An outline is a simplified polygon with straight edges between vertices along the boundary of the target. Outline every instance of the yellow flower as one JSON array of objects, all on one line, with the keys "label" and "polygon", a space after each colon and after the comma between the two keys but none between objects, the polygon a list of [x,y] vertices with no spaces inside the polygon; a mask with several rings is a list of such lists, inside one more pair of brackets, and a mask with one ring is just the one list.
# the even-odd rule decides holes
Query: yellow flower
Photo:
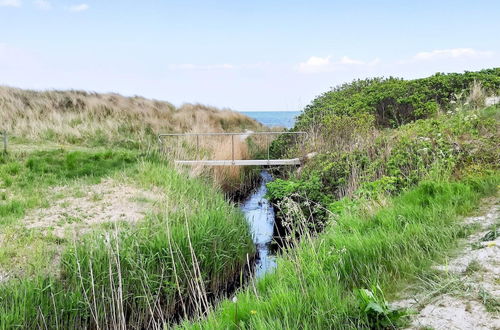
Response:
[{"label": "yellow flower", "polygon": [[496,242],[490,242],[486,245],[489,247],[491,247],[496,246]]},{"label": "yellow flower", "polygon": [[257,314],[257,311],[255,310],[251,310],[250,313],[253,314]]}]

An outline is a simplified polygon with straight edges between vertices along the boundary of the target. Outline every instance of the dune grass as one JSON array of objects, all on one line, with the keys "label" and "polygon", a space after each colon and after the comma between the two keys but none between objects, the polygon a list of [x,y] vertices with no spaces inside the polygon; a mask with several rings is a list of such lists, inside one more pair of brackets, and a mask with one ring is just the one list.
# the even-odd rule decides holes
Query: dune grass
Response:
[{"label": "dune grass", "polygon": [[[383,328],[382,324],[392,327],[403,321],[400,314],[394,314],[386,304],[382,292],[389,296],[397,293],[398,285],[425,270],[434,259],[438,258],[454,245],[457,238],[465,236],[469,229],[460,223],[460,216],[468,213],[478,206],[480,198],[495,193],[500,177],[497,172],[489,175],[465,179],[459,182],[437,181],[424,181],[414,188],[396,197],[380,199],[385,207],[377,207],[377,200],[354,206],[349,200],[345,200],[343,210],[317,237],[306,235],[278,259],[278,266],[274,273],[269,274],[247,289],[240,291],[232,301],[226,301],[204,321],[182,323],[179,328],[213,329],[311,329]],[[368,297],[374,304],[368,307],[364,298]]]},{"label": "dune grass", "polygon": [[[239,210],[227,202],[221,192],[203,180],[187,177],[154,154],[143,155],[135,151],[79,151],[51,150],[32,153],[4,156],[0,163],[0,179],[5,198],[0,203],[3,224],[0,234],[30,232],[22,242],[26,243],[26,251],[37,252],[16,257],[14,249],[0,257],[5,266],[9,260],[22,261],[26,270],[38,263],[35,270],[0,283],[0,329],[21,328],[55,328],[120,327],[124,328],[159,327],[184,315],[201,315],[214,298],[223,294],[233,281],[241,281],[240,274],[248,259],[252,257],[254,249],[245,220]],[[52,187],[71,185],[83,187],[96,183],[107,176],[156,192],[160,197],[155,212],[148,213],[143,221],[133,225],[112,224],[95,229],[74,241],[70,239],[58,239],[55,243],[50,232],[23,228],[23,216],[34,208],[46,206],[52,201],[49,192]],[[55,252],[48,248],[55,244],[61,252],[61,262],[48,272],[44,267],[54,267],[50,262]]]},{"label": "dune grass", "polygon": [[259,130],[263,125],[240,113],[226,109],[220,110],[216,108],[199,104],[186,104],[178,108],[167,102],[152,100],[140,97],[126,97],[116,94],[102,94],[79,91],[34,91],[0,86],[0,99],[2,100],[0,129],[6,130],[15,142],[52,142],[83,146],[107,146],[146,149],[152,145],[156,145],[156,135],[160,133],[197,131],[202,132],[212,131],[219,132],[234,130],[241,131],[246,129]]}]

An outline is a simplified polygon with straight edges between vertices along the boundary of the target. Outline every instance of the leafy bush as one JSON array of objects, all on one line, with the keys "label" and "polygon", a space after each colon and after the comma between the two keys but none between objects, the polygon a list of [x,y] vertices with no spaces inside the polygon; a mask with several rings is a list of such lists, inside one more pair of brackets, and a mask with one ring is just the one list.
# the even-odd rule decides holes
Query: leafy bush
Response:
[{"label": "leafy bush", "polygon": [[475,82],[480,82],[485,89],[496,93],[500,88],[500,67],[476,72],[455,73],[447,74],[439,73],[427,78],[412,80],[405,80],[397,78],[375,78],[355,81],[336,87],[330,91],[323,94],[306,107],[300,116],[294,129],[301,130],[307,130],[314,125],[326,125],[326,130],[330,121],[337,116],[357,116],[361,114],[368,114],[373,115],[377,125],[381,127],[396,127],[420,119],[427,118],[437,113],[439,109],[448,110],[453,109],[453,102],[461,95]]},{"label": "leafy bush", "polygon": [[[425,119],[421,119],[393,128],[377,128],[373,114],[358,113],[348,117],[333,111],[323,117],[321,126],[314,142],[319,148],[319,153],[305,164],[301,172],[287,180],[277,180],[269,184],[269,197],[277,206],[284,198],[290,198],[298,204],[315,229],[322,228],[330,217],[325,208],[335,213],[339,211],[336,201],[347,196],[356,199],[369,199],[381,194],[397,194],[419,183],[422,179],[429,178],[438,180],[459,177],[472,173],[497,169],[500,162],[500,154],[497,147],[500,143],[499,130],[500,107],[496,106],[478,110],[465,105],[452,111]],[[285,207],[278,211],[278,219],[285,219],[289,210]],[[287,142],[283,140],[276,145]],[[311,205],[319,206],[311,209]]]}]

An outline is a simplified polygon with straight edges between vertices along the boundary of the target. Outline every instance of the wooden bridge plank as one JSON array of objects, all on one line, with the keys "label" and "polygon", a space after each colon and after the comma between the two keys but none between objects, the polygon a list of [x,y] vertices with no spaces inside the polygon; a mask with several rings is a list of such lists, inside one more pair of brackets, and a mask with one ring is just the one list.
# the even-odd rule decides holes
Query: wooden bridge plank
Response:
[{"label": "wooden bridge plank", "polygon": [[291,165],[300,165],[301,163],[300,158],[294,158],[292,159],[281,159],[259,160],[198,160],[175,160],[175,164],[192,165],[222,166],[268,166]]}]

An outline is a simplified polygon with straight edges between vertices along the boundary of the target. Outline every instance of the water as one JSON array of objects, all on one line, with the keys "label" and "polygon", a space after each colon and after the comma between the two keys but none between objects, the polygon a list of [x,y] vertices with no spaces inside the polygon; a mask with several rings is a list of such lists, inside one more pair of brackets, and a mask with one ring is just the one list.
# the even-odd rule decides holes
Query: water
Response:
[{"label": "water", "polygon": [[[261,182],[259,188],[242,204],[241,208],[250,226],[253,239],[257,250],[256,273],[257,278],[276,267],[276,263],[275,256],[270,253],[269,246],[273,238],[275,219],[275,213],[272,205],[265,197],[267,190],[266,184],[274,179],[267,171],[263,170],[260,174],[261,178]],[[295,121],[295,117],[299,115],[300,111],[271,111],[267,112],[242,112],[267,126],[283,126],[287,128],[293,127]]]},{"label": "water", "polygon": [[270,202],[266,199],[264,197],[267,192],[266,184],[272,180],[272,176],[265,170],[260,173],[261,179],[261,183],[258,189],[245,201],[241,207],[250,226],[254,243],[255,243],[258,255],[256,265],[256,277],[259,278],[260,276],[276,267],[275,257],[269,253],[269,245],[273,238],[273,233],[275,218],[275,212]]},{"label": "water", "polygon": [[283,126],[287,128],[293,127],[295,120],[296,116],[297,116],[302,112],[298,111],[255,111],[253,112],[241,112],[244,114],[258,121],[267,126]]}]

